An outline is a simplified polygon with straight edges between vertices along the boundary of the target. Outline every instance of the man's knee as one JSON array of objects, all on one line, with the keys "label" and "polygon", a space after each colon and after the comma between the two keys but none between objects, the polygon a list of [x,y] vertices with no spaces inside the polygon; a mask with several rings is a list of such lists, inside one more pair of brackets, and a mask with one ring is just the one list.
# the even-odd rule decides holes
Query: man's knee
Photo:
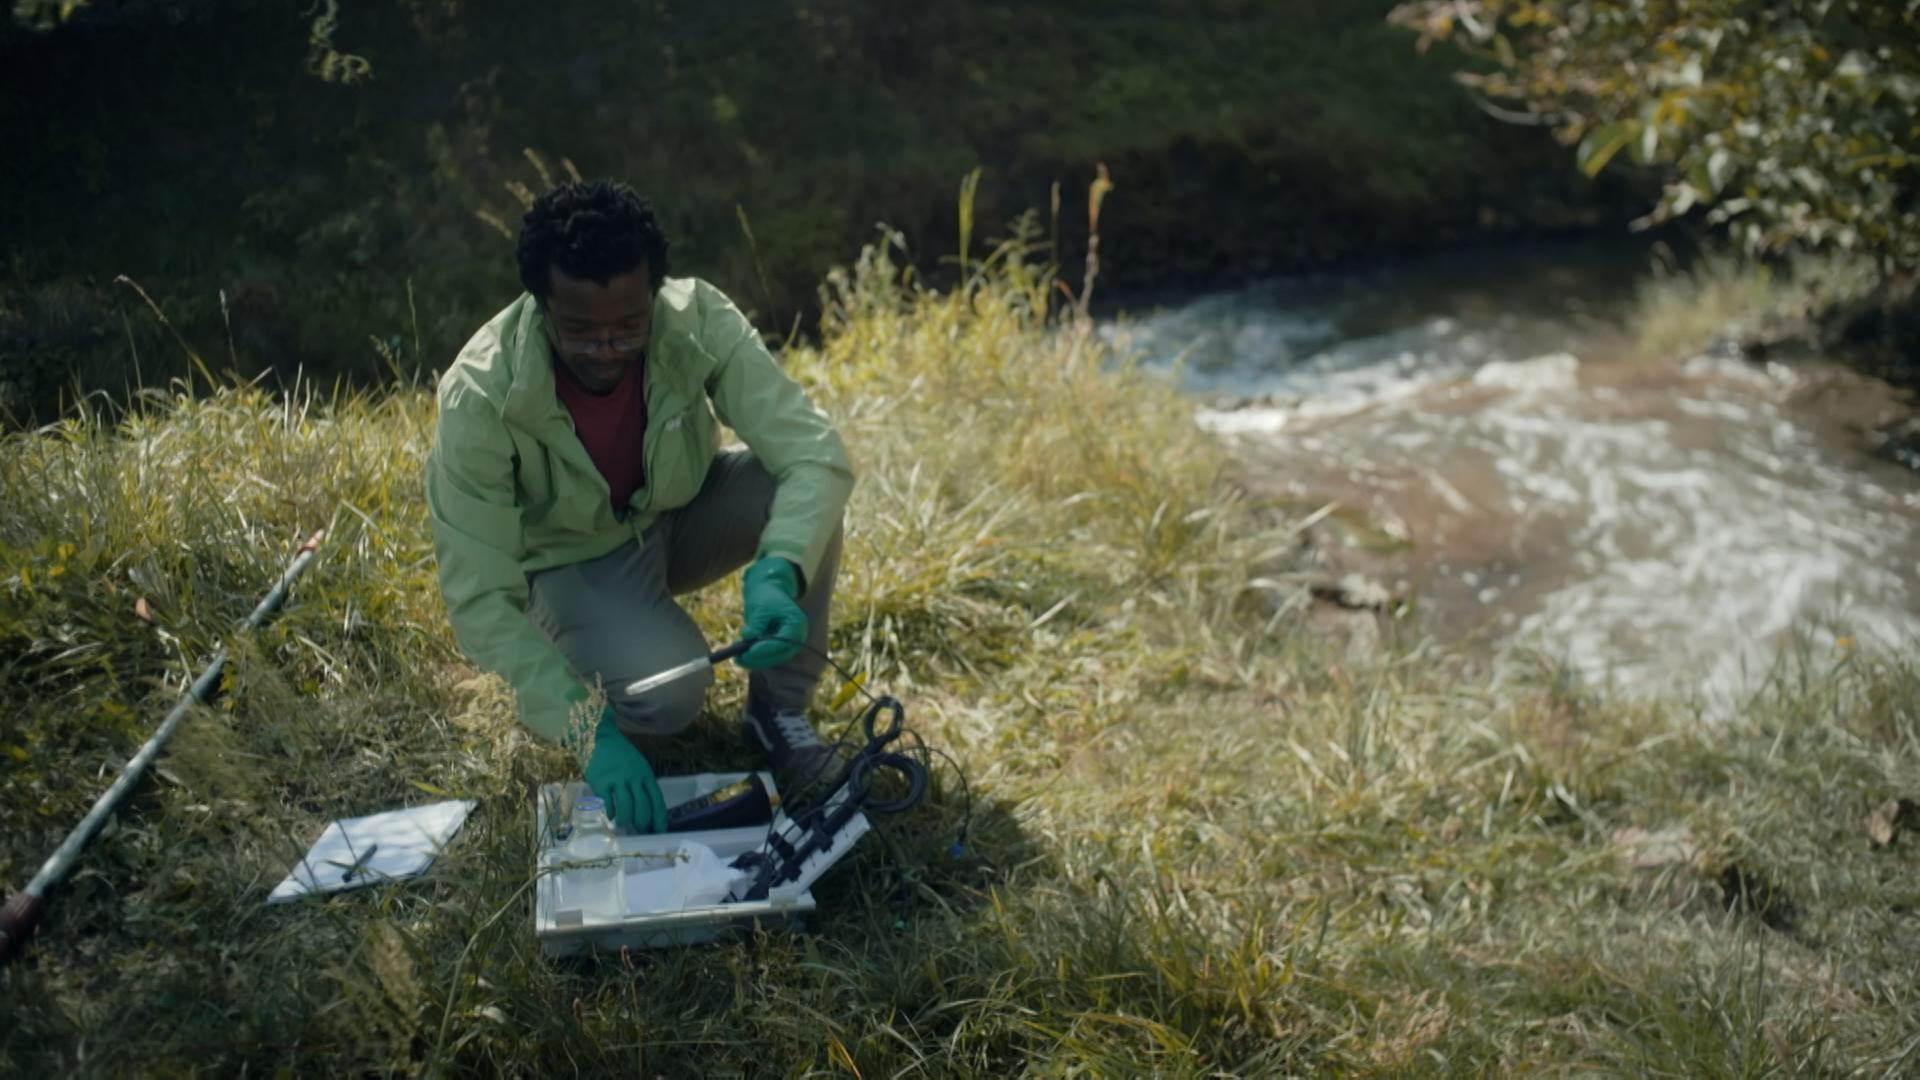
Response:
[{"label": "man's knee", "polygon": [[637,735],[672,735],[686,729],[698,715],[704,704],[707,691],[714,681],[712,671],[699,671],[637,695],[627,695],[621,687],[610,688],[609,701],[615,712],[616,723],[623,731]]},{"label": "man's knee", "polygon": [[777,479],[749,449],[722,450],[721,458],[716,460],[716,467],[725,472],[729,500],[737,500],[734,504],[761,516],[763,525],[766,517],[770,516],[772,504],[779,488]]}]

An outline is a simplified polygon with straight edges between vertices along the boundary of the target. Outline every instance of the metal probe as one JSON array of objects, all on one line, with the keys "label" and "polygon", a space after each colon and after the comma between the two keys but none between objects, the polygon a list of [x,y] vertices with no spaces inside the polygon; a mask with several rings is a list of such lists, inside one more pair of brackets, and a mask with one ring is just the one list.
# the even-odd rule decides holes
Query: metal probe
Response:
[{"label": "metal probe", "polygon": [[737,657],[747,651],[759,639],[742,639],[713,652],[630,683],[625,688],[625,693],[630,696],[639,695],[665,684],[700,671],[709,669],[723,662]]},{"label": "metal probe", "polygon": [[[84,848],[141,778],[195,704],[205,703],[218,683],[230,653],[223,647],[113,782],[22,891],[13,895],[0,910],[0,963],[19,955],[39,920],[47,894],[66,877]],[[313,560],[326,531],[321,529],[308,538],[268,595],[242,623],[242,630],[257,629],[282,605],[294,583]]]}]

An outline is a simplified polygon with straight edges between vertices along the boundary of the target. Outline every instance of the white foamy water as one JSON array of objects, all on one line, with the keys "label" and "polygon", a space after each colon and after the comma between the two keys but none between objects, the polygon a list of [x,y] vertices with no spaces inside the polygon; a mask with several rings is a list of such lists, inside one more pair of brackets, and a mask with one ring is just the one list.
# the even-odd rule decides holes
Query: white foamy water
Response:
[{"label": "white foamy water", "polygon": [[[1791,418],[1783,399],[1790,386],[1749,380],[1710,364],[1664,378],[1611,379],[1606,371],[1580,382],[1561,356],[1509,367],[1509,375],[1536,367],[1534,383],[1500,380],[1396,399],[1303,425],[1290,445],[1263,447],[1258,458],[1282,470],[1306,457],[1362,464],[1374,480],[1367,496],[1391,514],[1399,501],[1433,541],[1430,596],[1486,614],[1503,646],[1537,649],[1574,667],[1590,680],[1726,700],[1764,671],[1795,632],[1818,647],[1832,647],[1837,636],[1892,649],[1920,642],[1920,525],[1914,510],[1915,485],[1905,473],[1842,459],[1820,435]],[[1397,488],[1423,484],[1439,493],[1431,509],[1393,497]]]},{"label": "white foamy water", "polygon": [[[1527,306],[1469,317],[1450,310],[1443,287],[1428,294],[1436,310],[1406,312],[1400,325],[1369,326],[1343,337],[1338,317],[1324,320],[1315,352],[1298,347],[1318,316],[1260,309],[1272,297],[1240,292],[1138,324],[1134,339],[1149,356],[1189,355],[1189,386],[1259,396],[1257,405],[1202,409],[1201,423],[1233,440],[1263,483],[1306,504],[1336,503],[1365,510],[1387,535],[1407,537],[1412,549],[1386,555],[1336,551],[1336,559],[1413,590],[1428,627],[1443,638],[1484,643],[1503,666],[1534,652],[1571,666],[1591,682],[1726,703],[1755,684],[1784,646],[1909,648],[1920,642],[1920,476],[1866,456],[1803,392],[1803,374],[1704,358],[1680,367],[1631,367],[1598,358],[1608,350],[1590,332],[1558,323]],[[1194,345],[1193,328],[1212,319],[1225,325],[1211,344]]]}]

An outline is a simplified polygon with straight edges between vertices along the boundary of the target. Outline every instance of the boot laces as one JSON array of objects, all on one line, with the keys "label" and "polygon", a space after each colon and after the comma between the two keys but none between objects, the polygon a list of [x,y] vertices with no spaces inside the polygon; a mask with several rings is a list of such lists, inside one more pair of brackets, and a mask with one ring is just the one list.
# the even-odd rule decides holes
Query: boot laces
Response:
[{"label": "boot laces", "polygon": [[824,745],[815,733],[804,712],[796,710],[782,710],[773,715],[772,722],[783,742],[791,749],[803,749],[820,747]]}]

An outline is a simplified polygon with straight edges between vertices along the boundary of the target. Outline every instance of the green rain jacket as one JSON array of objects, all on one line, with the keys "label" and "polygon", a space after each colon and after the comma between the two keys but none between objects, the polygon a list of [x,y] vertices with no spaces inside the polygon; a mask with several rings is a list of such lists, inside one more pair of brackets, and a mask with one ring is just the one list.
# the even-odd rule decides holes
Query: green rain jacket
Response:
[{"label": "green rain jacket", "polygon": [[525,294],[478,331],[439,380],[437,434],[427,462],[426,487],[441,586],[458,643],[479,665],[504,677],[517,694],[523,722],[538,735],[557,742],[566,730],[570,697],[582,686],[562,653],[526,618],[530,572],[604,556],[644,532],[662,513],[684,506],[698,494],[719,444],[717,418],[735,430],[778,484],[757,554],[788,557],[811,581],[848,500],[855,479],[843,443],[828,418],[779,367],[752,326],[721,291],[702,280],[667,278],[656,294],[643,380],[648,419],[643,437],[644,485],[633,494],[625,521],[615,516],[608,485],[575,434],[569,414],[556,396],[553,359],[535,299]]}]

